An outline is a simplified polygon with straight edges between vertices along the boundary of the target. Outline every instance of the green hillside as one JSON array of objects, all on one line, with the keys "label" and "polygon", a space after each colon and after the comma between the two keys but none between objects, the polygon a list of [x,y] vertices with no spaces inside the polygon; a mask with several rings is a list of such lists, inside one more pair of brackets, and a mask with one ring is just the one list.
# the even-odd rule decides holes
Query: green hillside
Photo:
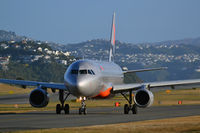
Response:
[{"label": "green hillside", "polygon": [[[18,42],[4,41],[5,42],[0,42],[0,78],[17,79],[32,80],[36,81],[51,82],[63,82],[63,76],[68,66],[73,62],[77,60],[78,59],[73,56],[71,56],[69,52],[64,52],[56,50],[52,50],[52,48],[46,43],[35,41],[22,41]],[[125,82],[127,83],[134,82],[138,82],[140,81],[138,77],[134,74],[128,74],[130,75],[125,75]]]},{"label": "green hillside", "polygon": [[66,69],[72,62],[76,60],[76,58],[65,53],[58,51],[52,50],[50,46],[45,43],[38,42],[34,41],[21,41],[19,42],[0,42],[0,78],[5,78],[14,79],[21,78],[27,80],[43,81],[54,82],[63,82],[63,75],[66,70]]}]

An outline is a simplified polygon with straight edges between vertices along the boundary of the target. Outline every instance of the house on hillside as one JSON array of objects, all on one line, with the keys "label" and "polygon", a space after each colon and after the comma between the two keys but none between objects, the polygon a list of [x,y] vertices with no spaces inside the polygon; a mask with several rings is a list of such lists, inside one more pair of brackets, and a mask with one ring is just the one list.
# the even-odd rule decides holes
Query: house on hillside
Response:
[{"label": "house on hillside", "polygon": [[0,57],[0,64],[1,68],[5,71],[6,70],[8,70],[8,66],[7,65],[9,64],[10,56],[6,57]]}]

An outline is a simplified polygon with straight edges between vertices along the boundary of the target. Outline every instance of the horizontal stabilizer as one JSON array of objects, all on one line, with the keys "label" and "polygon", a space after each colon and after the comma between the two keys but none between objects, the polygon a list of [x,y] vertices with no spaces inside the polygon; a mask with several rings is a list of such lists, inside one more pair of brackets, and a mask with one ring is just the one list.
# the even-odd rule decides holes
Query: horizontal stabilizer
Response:
[{"label": "horizontal stabilizer", "polygon": [[143,69],[133,70],[123,71],[123,73],[133,73],[140,72],[151,71],[162,70],[166,70],[168,68],[166,67],[161,67],[159,68],[153,68]]}]

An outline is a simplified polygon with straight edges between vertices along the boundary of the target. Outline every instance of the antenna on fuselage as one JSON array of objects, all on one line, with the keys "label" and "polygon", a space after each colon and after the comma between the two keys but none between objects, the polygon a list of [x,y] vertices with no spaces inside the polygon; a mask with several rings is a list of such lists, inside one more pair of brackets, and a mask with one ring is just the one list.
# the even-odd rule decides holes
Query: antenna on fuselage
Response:
[{"label": "antenna on fuselage", "polygon": [[109,58],[109,62],[114,62],[114,58],[115,48],[115,11],[113,15],[112,26],[111,30],[110,43],[110,49]]}]

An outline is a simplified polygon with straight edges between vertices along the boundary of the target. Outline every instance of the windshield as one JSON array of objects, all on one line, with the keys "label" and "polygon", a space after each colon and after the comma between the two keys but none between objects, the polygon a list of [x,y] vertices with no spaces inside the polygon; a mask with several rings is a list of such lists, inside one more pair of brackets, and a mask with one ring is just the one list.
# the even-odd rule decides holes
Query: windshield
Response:
[{"label": "windshield", "polygon": [[79,70],[79,73],[82,74],[87,74],[87,70]]},{"label": "windshield", "polygon": [[78,74],[78,70],[71,70],[71,74]]},{"label": "windshield", "polygon": [[71,70],[71,74],[87,74],[94,75],[96,74],[92,71],[94,70],[90,70],[84,69],[82,70]]}]

